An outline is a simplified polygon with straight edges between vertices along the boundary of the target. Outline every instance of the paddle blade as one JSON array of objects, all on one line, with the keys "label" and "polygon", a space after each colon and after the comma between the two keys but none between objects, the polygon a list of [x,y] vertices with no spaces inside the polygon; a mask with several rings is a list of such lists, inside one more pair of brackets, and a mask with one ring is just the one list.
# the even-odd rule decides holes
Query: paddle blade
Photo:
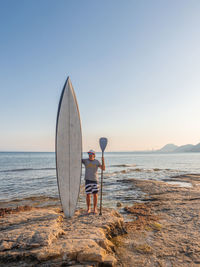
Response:
[{"label": "paddle blade", "polygon": [[107,145],[108,140],[106,140],[108,139],[103,137],[99,139],[99,143],[102,151],[103,153]]}]

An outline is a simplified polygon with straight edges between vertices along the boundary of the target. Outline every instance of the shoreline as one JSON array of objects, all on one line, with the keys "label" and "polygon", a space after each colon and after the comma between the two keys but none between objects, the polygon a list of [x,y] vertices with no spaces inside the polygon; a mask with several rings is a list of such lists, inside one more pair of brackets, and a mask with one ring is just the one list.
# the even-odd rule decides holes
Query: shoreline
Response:
[{"label": "shoreline", "polygon": [[200,266],[200,199],[199,195],[200,191],[200,174],[190,174],[173,177],[171,178],[175,181],[181,180],[192,184],[192,187],[181,187],[163,182],[130,179],[130,183],[139,188],[147,194],[144,203],[135,204],[131,207],[126,208],[132,221],[126,223],[127,235],[116,238],[116,242],[120,244],[115,252],[122,266],[169,266]]}]

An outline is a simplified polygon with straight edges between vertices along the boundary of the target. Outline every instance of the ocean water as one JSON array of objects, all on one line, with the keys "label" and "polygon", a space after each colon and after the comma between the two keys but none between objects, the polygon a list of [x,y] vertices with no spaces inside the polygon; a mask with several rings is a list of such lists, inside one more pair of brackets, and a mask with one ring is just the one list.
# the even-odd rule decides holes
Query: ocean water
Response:
[{"label": "ocean water", "polygon": [[[171,177],[177,175],[191,173],[200,173],[200,153],[167,154],[145,153],[121,152],[107,152],[105,155],[106,170],[104,173],[103,196],[104,206],[115,207],[117,202],[124,202],[139,201],[145,195],[139,189],[129,190],[131,184],[126,182],[129,178],[144,179],[163,180],[173,184]],[[0,152],[0,206],[18,205],[22,204],[47,205],[59,203],[59,197],[56,174],[55,161],[55,153],[31,152]],[[78,207],[85,207],[84,182],[84,166],[82,171],[80,197],[78,203]],[[185,183],[179,182],[179,186],[190,186]],[[101,153],[97,153],[96,158],[101,160]],[[87,153],[83,153],[83,158],[87,157]],[[99,179],[100,177],[100,169],[99,171]]]}]

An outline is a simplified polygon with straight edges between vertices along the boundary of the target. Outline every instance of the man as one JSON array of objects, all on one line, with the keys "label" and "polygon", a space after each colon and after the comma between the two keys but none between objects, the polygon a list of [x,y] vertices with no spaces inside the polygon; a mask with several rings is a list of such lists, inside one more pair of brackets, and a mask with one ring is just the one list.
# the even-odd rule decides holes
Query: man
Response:
[{"label": "man", "polygon": [[95,152],[94,150],[90,150],[88,153],[89,157],[88,159],[82,159],[82,162],[85,166],[85,189],[86,195],[87,211],[88,215],[91,211],[90,206],[91,194],[93,194],[93,199],[94,211],[93,209],[94,214],[97,214],[97,209],[98,189],[98,172],[97,174],[98,167],[102,169],[102,170],[106,170],[105,169],[104,157],[102,157],[102,166],[99,161],[95,159]]}]

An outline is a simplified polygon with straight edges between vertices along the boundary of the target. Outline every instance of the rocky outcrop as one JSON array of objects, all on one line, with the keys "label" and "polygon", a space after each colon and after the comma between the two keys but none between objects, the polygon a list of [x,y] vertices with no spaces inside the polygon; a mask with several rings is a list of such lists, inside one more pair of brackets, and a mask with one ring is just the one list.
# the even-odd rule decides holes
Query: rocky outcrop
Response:
[{"label": "rocky outcrop", "polygon": [[115,256],[118,256],[118,265],[123,266],[130,267],[134,266],[138,267],[143,266],[147,267],[158,266],[168,266],[179,267],[200,266],[200,195],[200,174],[188,174],[174,177],[171,177],[170,181],[166,179],[169,182],[135,179],[130,179],[129,182],[134,188],[139,187],[142,191],[146,193],[146,197],[143,199],[143,203],[136,203],[130,207],[125,207],[129,221],[125,223],[127,231],[127,235],[115,237],[112,241],[117,243]]},{"label": "rocky outcrop", "polygon": [[82,266],[107,266],[115,266],[117,261],[114,254],[114,244],[109,240],[117,235],[124,233],[123,218],[114,210],[104,208],[102,216],[90,214],[86,215],[84,210],[78,210],[73,217],[69,219],[65,218],[63,213],[59,209],[53,208],[28,208],[15,210],[10,213],[8,209],[5,213],[1,209],[0,226],[0,266],[49,266],[72,266],[78,264]]}]

